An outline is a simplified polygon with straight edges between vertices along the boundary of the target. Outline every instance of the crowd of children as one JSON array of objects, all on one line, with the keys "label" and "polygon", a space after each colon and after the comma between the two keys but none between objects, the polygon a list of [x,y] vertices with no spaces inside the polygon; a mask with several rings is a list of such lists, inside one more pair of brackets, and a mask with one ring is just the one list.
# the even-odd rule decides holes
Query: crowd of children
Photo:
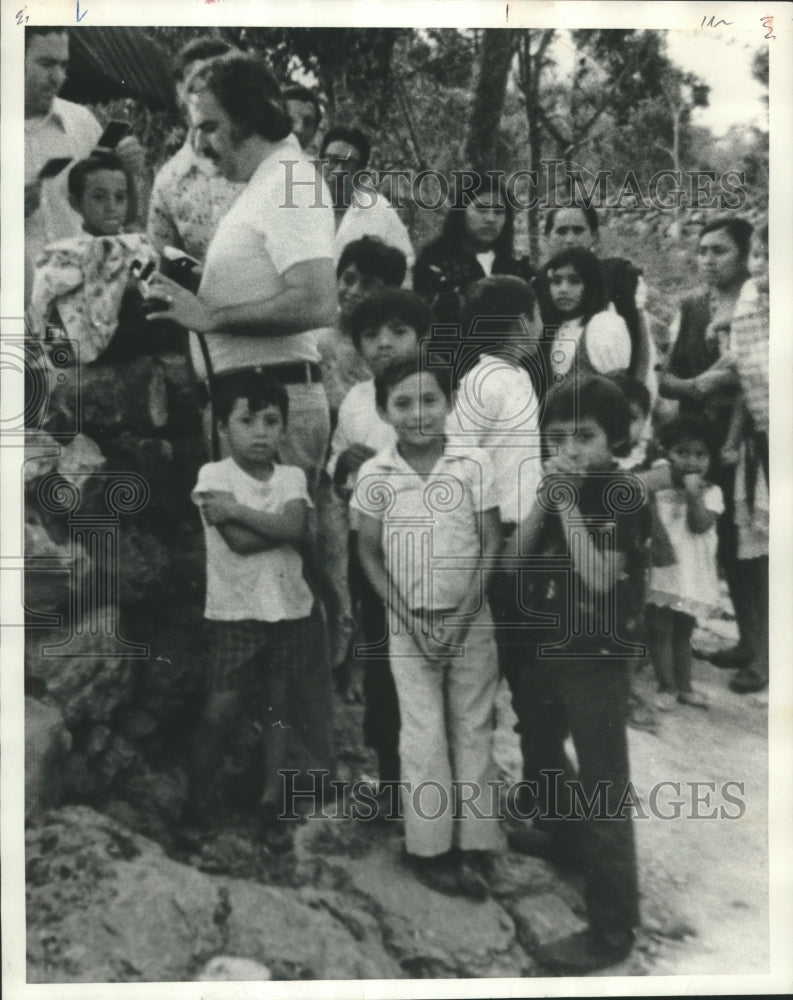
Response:
[{"label": "crowd of children", "polygon": [[[406,854],[418,877],[439,891],[487,897],[493,858],[505,845],[493,753],[495,698],[501,676],[509,683],[521,747],[526,799],[539,818],[511,824],[509,841],[515,849],[547,854],[584,871],[589,930],[541,949],[542,964],[572,971],[607,965],[629,954],[638,917],[637,868],[631,821],[617,806],[629,782],[626,725],[632,712],[707,707],[707,697],[692,684],[692,635],[698,620],[722,606],[718,566],[728,539],[749,587],[733,598],[743,646],[721,663],[738,668],[730,686],[737,692],[762,690],[768,679],[768,309],[764,231],[756,234],[751,277],[747,222],[727,219],[705,226],[703,260],[719,245],[737,260],[732,271],[704,272],[719,295],[703,300],[701,332],[691,331],[697,308],[684,304],[661,393],[680,402],[678,416],[655,421],[656,371],[636,378],[635,337],[608,297],[603,266],[591,250],[578,246],[557,251],[530,282],[508,274],[483,277],[464,290],[458,334],[437,336],[430,304],[403,287],[403,253],[367,237],[348,245],[338,263],[340,322],[324,343],[323,364],[335,424],[324,479],[310,494],[303,471],[278,462],[278,446],[290,416],[284,387],[255,372],[220,378],[214,388],[215,416],[228,458],[202,466],[194,491],[206,536],[208,668],[205,704],[194,738],[191,810],[198,819],[212,812],[211,779],[239,707],[243,673],[254,665],[263,687],[264,778],[259,813],[268,836],[277,826],[292,735],[321,744],[332,691],[316,679],[335,666],[345,698],[363,701],[365,741],[376,750],[379,772],[378,809],[404,818]],[[49,248],[38,264],[30,314],[40,329],[56,316],[92,360],[108,347],[128,288],[130,260],[156,258],[144,238],[123,235],[129,192],[122,166],[104,153],[71,168],[71,204],[83,216],[86,236]],[[567,811],[574,776],[589,800],[607,783],[606,815],[562,824],[547,817]],[[325,583],[316,587],[305,571],[312,539],[310,509],[316,504]],[[649,657],[659,687],[653,706],[638,700],[633,678]],[[314,744],[311,761],[331,772],[332,749]],[[569,736],[576,751],[575,769],[564,746]],[[334,660],[322,673],[315,664],[326,656]]]}]

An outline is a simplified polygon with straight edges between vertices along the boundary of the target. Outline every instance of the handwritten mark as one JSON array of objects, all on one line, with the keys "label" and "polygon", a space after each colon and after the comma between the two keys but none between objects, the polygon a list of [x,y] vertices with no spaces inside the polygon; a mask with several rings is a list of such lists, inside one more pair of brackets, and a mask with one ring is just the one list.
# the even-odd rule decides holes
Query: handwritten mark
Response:
[{"label": "handwritten mark", "polygon": [[701,28],[707,27],[711,27],[715,28],[721,25],[729,26],[735,23],[722,19],[716,19],[714,15],[711,15],[710,18],[703,16],[701,24]]},{"label": "handwritten mark", "polygon": [[79,0],[76,0],[76,20],[78,24],[84,19],[87,14],[87,10],[81,14],[80,11],[80,5]]},{"label": "handwritten mark", "polygon": [[24,8],[16,12],[16,23],[19,25],[27,24],[29,21],[29,16],[26,12],[28,7],[24,7]]},{"label": "handwritten mark", "polygon": [[509,5],[507,2],[506,7],[506,21],[508,24],[509,10]]},{"label": "handwritten mark", "polygon": [[776,39],[776,35],[772,33],[773,31],[773,23],[774,19],[773,16],[765,16],[760,19],[763,27],[767,32],[764,37],[766,40],[771,39]]}]

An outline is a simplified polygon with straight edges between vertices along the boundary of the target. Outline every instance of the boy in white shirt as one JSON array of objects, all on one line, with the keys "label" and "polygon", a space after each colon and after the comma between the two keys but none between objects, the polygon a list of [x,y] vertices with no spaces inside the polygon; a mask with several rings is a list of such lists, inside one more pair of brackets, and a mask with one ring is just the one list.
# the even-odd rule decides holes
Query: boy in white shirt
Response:
[{"label": "boy in white shirt", "polygon": [[[328,670],[325,697],[313,662],[324,655],[324,637],[317,633],[313,595],[304,578],[300,549],[307,535],[309,500],[305,473],[298,467],[277,464],[277,450],[285,431],[288,414],[288,395],[283,385],[251,369],[217,380],[216,409],[221,434],[226,438],[230,457],[201,467],[193,497],[200,508],[205,529],[207,557],[207,588],[205,614],[209,644],[207,696],[193,745],[192,806],[195,819],[206,818],[210,780],[234,723],[248,669],[259,671],[264,692],[264,732],[265,780],[260,806],[262,827],[271,827],[281,809],[281,773],[287,764],[290,730],[307,733],[328,762],[330,757],[329,711],[331,702]],[[309,676],[316,695],[308,698],[304,689]]]}]

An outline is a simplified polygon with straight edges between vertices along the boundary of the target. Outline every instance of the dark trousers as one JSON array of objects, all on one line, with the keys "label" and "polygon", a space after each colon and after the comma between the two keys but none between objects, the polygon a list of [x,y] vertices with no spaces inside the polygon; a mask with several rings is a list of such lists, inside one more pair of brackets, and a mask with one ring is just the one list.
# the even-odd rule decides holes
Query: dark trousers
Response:
[{"label": "dark trousers", "polygon": [[[527,730],[523,736],[525,777],[538,783],[537,799],[543,826],[561,839],[565,851],[584,860],[586,907],[591,927],[603,933],[625,931],[639,923],[637,864],[633,828],[629,806],[623,816],[612,817],[630,784],[626,729],[629,690],[628,661],[599,659],[583,660],[536,660],[525,667],[521,690]],[[568,784],[575,779],[588,802],[596,801],[597,786],[606,787],[605,808],[586,819]],[[564,749],[564,739],[571,734],[580,766],[576,776]]]},{"label": "dark trousers", "polygon": [[399,743],[400,723],[399,703],[388,656],[388,632],[386,608],[380,597],[368,581],[358,558],[357,533],[351,531],[349,539],[349,582],[353,603],[360,624],[362,645],[378,647],[369,653],[362,651],[364,708],[363,731],[366,744],[374,749],[378,758],[379,778],[381,782],[399,781],[400,775]]}]

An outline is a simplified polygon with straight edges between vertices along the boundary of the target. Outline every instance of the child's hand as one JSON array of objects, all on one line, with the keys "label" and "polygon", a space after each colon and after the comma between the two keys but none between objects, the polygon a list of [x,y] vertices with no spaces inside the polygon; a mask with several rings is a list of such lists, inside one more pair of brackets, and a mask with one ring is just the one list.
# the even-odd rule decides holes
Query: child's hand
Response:
[{"label": "child's hand", "polygon": [[234,519],[239,505],[233,493],[224,491],[207,491],[198,495],[201,510],[208,524],[213,525],[222,524]]},{"label": "child's hand", "polygon": [[705,487],[705,483],[703,477],[700,473],[688,473],[681,478],[685,492],[692,496],[701,496]]},{"label": "child's hand", "polygon": [[339,457],[337,461],[336,472],[334,478],[339,485],[346,481],[350,474],[357,472],[360,467],[366,460],[375,455],[375,450],[361,443],[356,443],[347,448]]}]

